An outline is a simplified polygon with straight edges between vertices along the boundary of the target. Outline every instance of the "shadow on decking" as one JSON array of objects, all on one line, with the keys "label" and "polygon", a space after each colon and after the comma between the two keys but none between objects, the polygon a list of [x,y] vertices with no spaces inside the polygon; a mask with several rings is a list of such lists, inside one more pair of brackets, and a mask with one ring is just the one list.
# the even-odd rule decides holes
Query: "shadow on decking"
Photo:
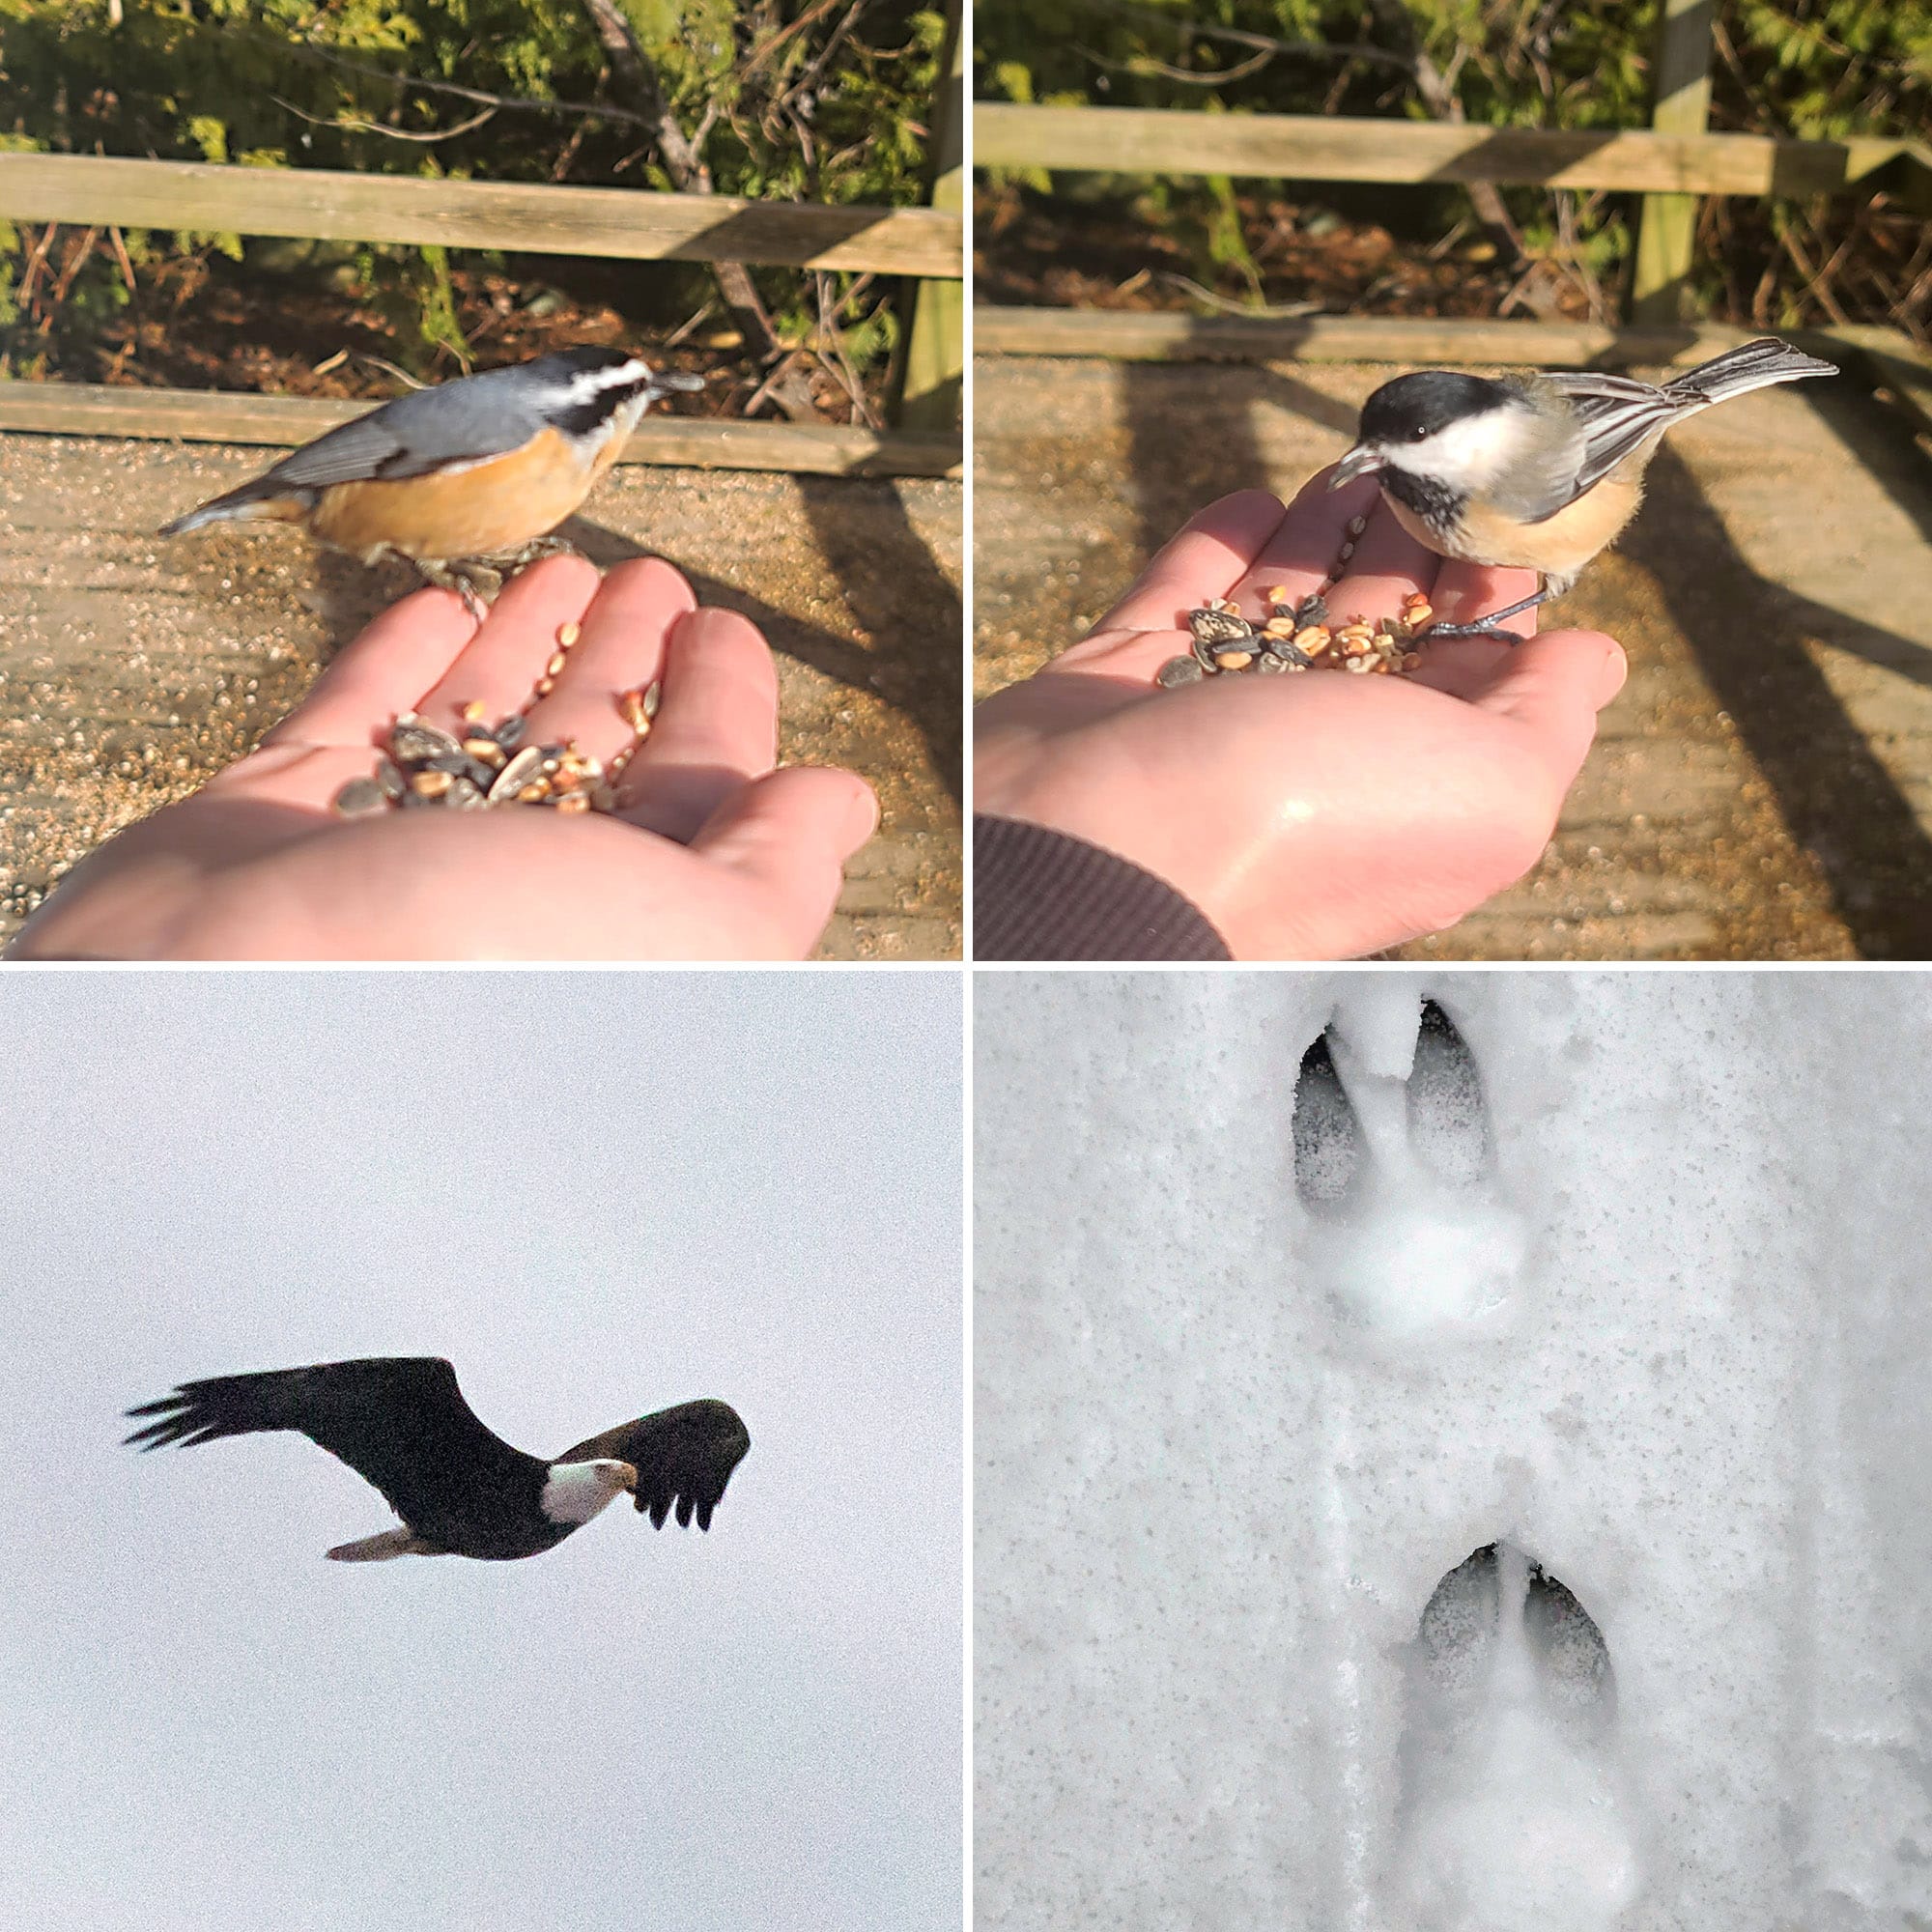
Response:
[{"label": "shadow on decking", "polygon": [[1670,615],[1690,645],[1719,706],[1728,713],[1774,792],[1784,824],[1823,869],[1837,912],[1866,958],[1932,958],[1932,845],[1908,801],[1804,647],[1815,637],[1922,684],[1932,684],[1932,657],[1914,640],[1856,619],[1764,578],[1747,561],[1685,465],[1666,443],[1650,467],[1646,507],[1623,541],[1624,552],[1651,575]]}]

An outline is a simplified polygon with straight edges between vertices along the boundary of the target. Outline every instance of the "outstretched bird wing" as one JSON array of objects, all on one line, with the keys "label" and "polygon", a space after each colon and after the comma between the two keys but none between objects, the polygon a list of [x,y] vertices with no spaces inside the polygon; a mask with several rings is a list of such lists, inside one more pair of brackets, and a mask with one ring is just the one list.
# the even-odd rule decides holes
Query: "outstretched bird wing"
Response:
[{"label": "outstretched bird wing", "polygon": [[639,1513],[649,1512],[654,1527],[661,1528],[674,1505],[679,1526],[689,1526],[695,1513],[699,1530],[705,1530],[735,1468],[751,1447],[749,1433],[735,1410],[720,1400],[699,1400],[649,1414],[581,1442],[556,1460],[564,1463],[611,1457],[633,1463],[639,1473],[635,1504]]},{"label": "outstretched bird wing", "polygon": [[298,1432],[341,1460],[380,1491],[404,1522],[418,1525],[439,1519],[495,1484],[541,1481],[547,1465],[505,1443],[479,1421],[461,1394],[452,1363],[438,1357],[364,1358],[182,1383],[173,1396],[130,1409],[129,1417],[156,1417],[126,1439],[148,1450],[170,1444],[192,1446],[225,1436],[280,1429]]}]

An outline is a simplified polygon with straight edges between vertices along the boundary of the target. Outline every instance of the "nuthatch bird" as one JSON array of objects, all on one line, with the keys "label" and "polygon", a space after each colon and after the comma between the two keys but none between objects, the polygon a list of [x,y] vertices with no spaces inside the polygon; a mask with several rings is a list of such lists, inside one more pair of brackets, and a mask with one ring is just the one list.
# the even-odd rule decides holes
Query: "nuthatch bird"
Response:
[{"label": "nuthatch bird", "polygon": [[1620,534],[1641,502],[1643,473],[1665,430],[1711,406],[1763,386],[1835,373],[1834,367],[1772,337],[1749,342],[1660,386],[1602,373],[1511,374],[1492,380],[1435,369],[1404,376],[1378,388],[1363,407],[1357,442],[1339,462],[1329,488],[1374,472],[1399,525],[1418,541],[1443,557],[1536,571],[1544,582],[1536,594],[1478,621],[1432,625],[1430,636],[1473,636],[1569,589],[1589,562]]},{"label": "nuthatch bird", "polygon": [[166,525],[159,534],[178,535],[216,522],[267,520],[299,525],[320,542],[372,564],[387,554],[406,558],[429,583],[457,591],[479,622],[485,610],[470,579],[473,565],[513,568],[572,548],[549,533],[573,514],[619,452],[651,402],[669,393],[702,389],[698,376],[658,371],[617,349],[582,346],[406,394],[294,451],[260,476]]}]

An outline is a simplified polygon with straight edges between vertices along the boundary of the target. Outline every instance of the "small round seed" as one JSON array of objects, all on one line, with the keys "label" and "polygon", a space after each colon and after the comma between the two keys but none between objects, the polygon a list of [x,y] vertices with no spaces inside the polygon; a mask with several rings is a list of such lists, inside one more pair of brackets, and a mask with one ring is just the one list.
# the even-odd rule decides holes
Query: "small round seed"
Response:
[{"label": "small round seed", "polygon": [[1347,527],[1350,537],[1359,537],[1366,531],[1366,518],[1358,515],[1350,520]]},{"label": "small round seed", "polygon": [[1294,647],[1312,658],[1326,650],[1332,640],[1332,634],[1325,626],[1316,625],[1297,630],[1293,639]]},{"label": "small round seed", "polygon": [[558,797],[554,800],[555,809],[560,811],[569,812],[585,812],[591,808],[591,799],[586,793],[573,791]]},{"label": "small round seed", "polygon": [[553,676],[547,675],[538,681],[535,688],[536,694],[539,697],[548,696],[554,689],[554,680]]},{"label": "small round seed", "polygon": [[566,622],[560,626],[556,634],[556,641],[566,651],[578,641],[582,634],[581,624],[573,620]]},{"label": "small round seed", "polygon": [[473,724],[481,724],[486,715],[486,708],[480,700],[472,699],[463,705],[461,715],[464,722]]},{"label": "small round seed", "polygon": [[1345,564],[1351,558],[1355,551],[1355,545],[1352,540],[1343,543],[1338,553],[1338,560]]},{"label": "small round seed", "polygon": [[1218,668],[1225,671],[1238,671],[1247,669],[1253,662],[1255,654],[1252,650],[1219,650],[1215,654],[1215,662]]},{"label": "small round seed", "polygon": [[432,769],[415,772],[410,779],[411,789],[420,798],[439,798],[447,792],[455,781],[454,775],[444,770]]}]

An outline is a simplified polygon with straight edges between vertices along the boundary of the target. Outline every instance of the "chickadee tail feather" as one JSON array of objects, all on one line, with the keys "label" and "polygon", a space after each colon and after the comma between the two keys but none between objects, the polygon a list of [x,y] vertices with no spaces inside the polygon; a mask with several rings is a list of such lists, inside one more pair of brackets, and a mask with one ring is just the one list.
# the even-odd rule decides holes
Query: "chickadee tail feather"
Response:
[{"label": "chickadee tail feather", "polygon": [[1834,365],[1803,353],[1776,338],[1760,338],[1742,346],[1667,383],[1663,391],[1674,400],[1693,407],[1718,403],[1760,387],[1837,373]]},{"label": "chickadee tail feather", "polygon": [[263,477],[239,487],[164,525],[157,533],[165,537],[180,535],[222,521],[297,521],[315,505],[314,491],[290,491],[279,486],[264,488],[270,479]]}]

